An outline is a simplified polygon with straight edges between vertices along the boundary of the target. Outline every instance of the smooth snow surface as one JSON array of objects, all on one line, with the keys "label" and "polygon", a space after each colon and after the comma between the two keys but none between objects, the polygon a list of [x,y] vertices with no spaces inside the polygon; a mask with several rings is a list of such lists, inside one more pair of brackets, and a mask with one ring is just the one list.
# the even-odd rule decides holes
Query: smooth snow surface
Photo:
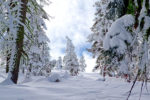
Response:
[{"label": "smooth snow surface", "polygon": [[[21,83],[17,85],[10,85],[4,86],[0,85],[0,100],[126,100],[127,94],[131,86],[131,84],[127,83],[123,80],[122,79],[110,78],[106,78],[106,81],[101,81],[100,78],[101,78],[98,74],[94,73],[83,73],[78,76],[72,77],[71,76],[67,78],[62,79],[62,81],[58,82],[51,82],[47,79],[49,78],[39,77],[32,77],[33,80],[29,82],[23,83]],[[139,82],[133,91],[133,92],[129,100],[139,100],[141,82],[140,84]],[[144,88],[141,100],[150,100],[150,94],[148,94]],[[0,82],[3,81],[3,77],[2,79],[0,75]],[[150,91],[150,84],[148,84],[148,87]]]}]

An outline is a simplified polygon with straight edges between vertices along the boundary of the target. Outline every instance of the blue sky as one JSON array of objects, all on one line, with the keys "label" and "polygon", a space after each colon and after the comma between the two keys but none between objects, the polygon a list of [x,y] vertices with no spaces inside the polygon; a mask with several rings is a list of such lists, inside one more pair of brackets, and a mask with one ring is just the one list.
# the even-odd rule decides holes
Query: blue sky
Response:
[{"label": "blue sky", "polygon": [[[51,54],[52,58],[56,59],[60,56],[63,57],[65,53],[66,43],[66,38],[64,37],[68,36],[72,41],[76,49],[75,50],[76,53],[79,58],[82,54],[85,56],[86,61],[89,64],[94,66],[95,61],[96,60],[92,59],[91,54],[89,54],[85,49],[90,47],[90,45],[87,41],[87,36],[92,33],[91,32],[90,27],[91,27],[93,23],[94,15],[95,10],[93,6],[95,0],[51,0],[52,2],[52,4],[46,7],[45,8],[48,13],[54,18],[46,22],[47,26],[47,34],[51,41],[50,46],[51,50]],[[88,67],[88,71],[92,69],[94,67],[90,67],[89,69]]]}]

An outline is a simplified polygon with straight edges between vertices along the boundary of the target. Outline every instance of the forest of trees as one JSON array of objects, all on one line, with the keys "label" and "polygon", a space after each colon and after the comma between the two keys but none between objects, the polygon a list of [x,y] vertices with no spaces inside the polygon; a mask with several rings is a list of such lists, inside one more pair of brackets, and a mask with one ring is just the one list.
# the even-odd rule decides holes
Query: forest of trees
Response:
[{"label": "forest of trees", "polygon": [[[19,72],[25,73],[25,77],[30,79],[31,75],[38,76],[48,76],[50,73],[52,68],[56,67],[56,69],[62,69],[62,60],[60,57],[57,62],[56,60],[51,60],[50,56],[49,47],[49,43],[50,41],[45,32],[46,29],[45,20],[49,20],[49,16],[43,8],[45,5],[49,5],[51,3],[47,0],[1,0],[0,3],[0,35],[1,33],[0,42],[1,40],[0,47],[0,57],[2,61],[2,62],[1,66],[5,66],[6,70],[6,73],[8,73],[8,78],[7,76],[6,82],[11,81],[16,84],[18,79]],[[79,66],[77,57],[76,56],[75,52],[73,52],[74,47],[69,38],[67,38],[68,40],[67,45],[66,55],[64,58],[65,67],[64,69],[70,70],[71,74],[73,75],[77,75]],[[66,60],[70,58],[70,60],[75,59],[76,61],[77,62],[71,61],[74,63],[72,63]],[[72,64],[70,65],[66,64],[68,63]],[[68,65],[70,68],[67,69]]]},{"label": "forest of trees", "polygon": [[[93,45],[87,50],[92,53],[94,58],[96,58],[96,65],[92,71],[100,70],[100,73],[104,78],[105,81],[105,76],[126,78],[125,79],[129,82],[133,81],[133,87],[136,81],[141,81],[146,84],[150,79],[150,21],[150,0],[98,0],[94,6],[96,9],[95,15],[94,24],[91,28],[92,32],[88,37],[88,41]],[[2,62],[1,66],[5,66],[8,76],[5,81],[10,81],[15,84],[17,84],[18,76],[20,72],[25,74],[25,77],[28,78],[32,75],[37,76],[49,76],[52,69],[64,69],[69,71],[72,76],[78,75],[80,71],[84,73],[86,66],[84,57],[83,55],[79,61],[75,52],[75,48],[70,38],[66,36],[67,43],[65,55],[63,59],[60,57],[56,60],[52,60],[50,56],[49,39],[46,34],[45,30],[47,29],[45,24],[45,20],[49,20],[49,16],[43,8],[45,5],[49,5],[51,3],[47,0],[0,0],[0,58]]]}]

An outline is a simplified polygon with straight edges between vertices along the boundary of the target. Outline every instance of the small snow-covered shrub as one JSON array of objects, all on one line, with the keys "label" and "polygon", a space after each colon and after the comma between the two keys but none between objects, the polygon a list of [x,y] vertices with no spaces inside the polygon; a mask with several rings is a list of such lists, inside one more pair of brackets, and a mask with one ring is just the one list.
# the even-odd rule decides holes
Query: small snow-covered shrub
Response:
[{"label": "small snow-covered shrub", "polygon": [[48,80],[51,82],[60,82],[61,81],[61,77],[58,73],[54,73],[52,74],[48,77]]}]

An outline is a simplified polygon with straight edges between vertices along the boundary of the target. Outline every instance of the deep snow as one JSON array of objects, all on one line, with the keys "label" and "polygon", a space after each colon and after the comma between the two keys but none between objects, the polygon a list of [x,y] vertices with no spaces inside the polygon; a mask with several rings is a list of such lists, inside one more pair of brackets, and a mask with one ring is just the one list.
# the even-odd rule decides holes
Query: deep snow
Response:
[{"label": "deep snow", "polygon": [[[43,77],[32,77],[32,81],[27,82],[25,83],[21,83],[21,76],[20,79],[20,83],[17,85],[0,85],[0,100],[126,100],[128,92],[132,84],[128,83],[127,83],[122,79],[110,78],[106,78],[106,81],[100,81],[101,78],[99,74],[95,73],[83,73],[78,76],[73,76],[75,77],[69,76],[71,77],[66,77],[62,78],[60,82],[52,82],[48,80],[50,79]],[[131,96],[129,100],[139,100],[140,90],[141,83],[137,83],[136,87],[135,87]],[[150,95],[146,90],[145,88],[144,88],[141,100],[150,100]],[[0,75],[0,82],[2,82],[3,81],[5,77],[2,75]],[[148,84],[149,90],[150,88],[150,84]]]}]

